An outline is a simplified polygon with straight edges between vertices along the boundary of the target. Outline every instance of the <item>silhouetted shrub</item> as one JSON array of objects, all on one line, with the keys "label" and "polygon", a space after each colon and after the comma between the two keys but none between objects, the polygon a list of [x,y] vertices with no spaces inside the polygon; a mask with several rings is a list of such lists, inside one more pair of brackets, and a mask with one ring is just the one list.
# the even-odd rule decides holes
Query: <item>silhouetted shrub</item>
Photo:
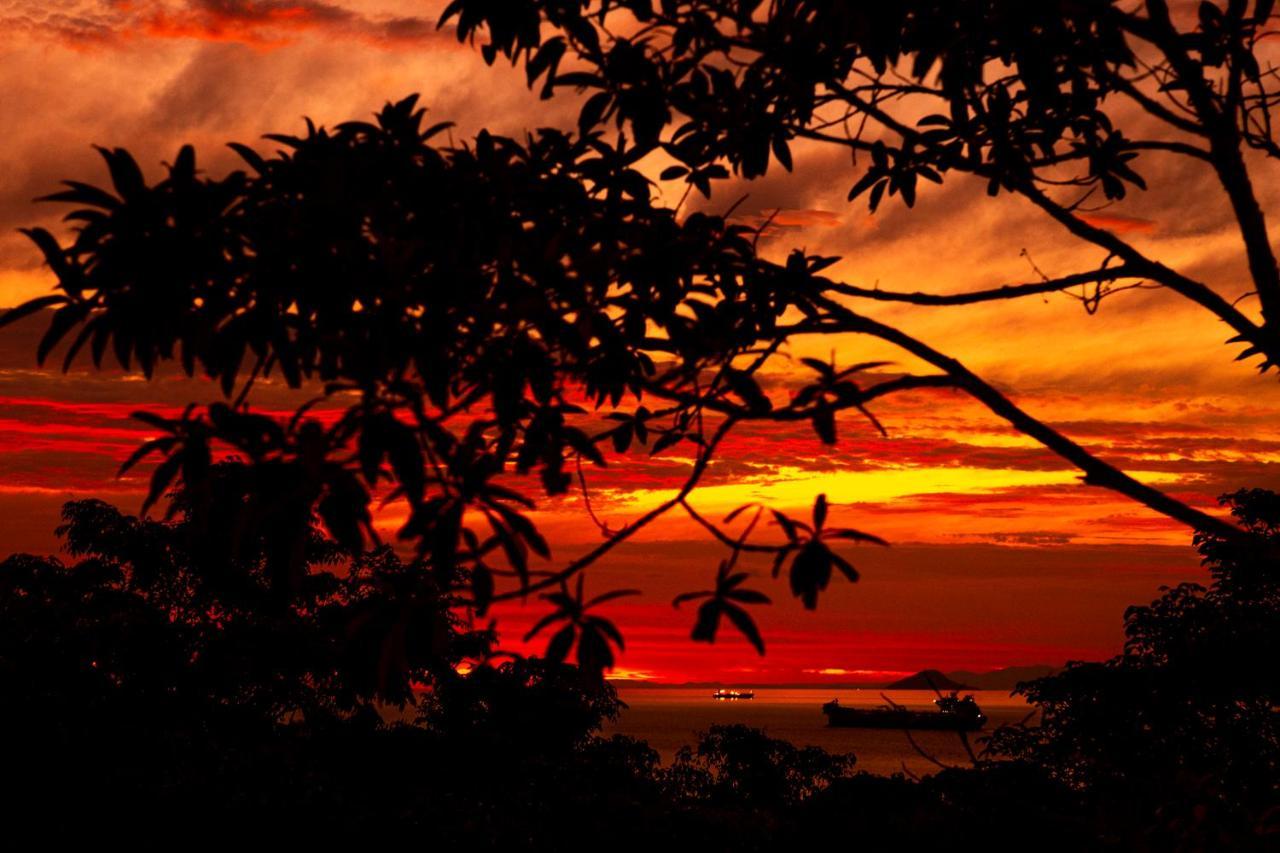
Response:
[{"label": "silhouetted shrub", "polygon": [[1019,691],[1041,710],[1039,726],[1000,729],[993,738],[994,751],[1035,764],[1071,787],[1087,792],[1115,822],[1148,821],[1154,838],[1224,848],[1254,840],[1269,812],[1280,800],[1280,674],[1273,662],[1280,649],[1280,508],[1274,493],[1248,489],[1222,499],[1254,538],[1242,542],[1201,534],[1195,540],[1213,579],[1209,587],[1186,583],[1167,590],[1148,606],[1132,607],[1126,612],[1124,653],[1104,663],[1074,663],[1060,674],[1019,685]]}]

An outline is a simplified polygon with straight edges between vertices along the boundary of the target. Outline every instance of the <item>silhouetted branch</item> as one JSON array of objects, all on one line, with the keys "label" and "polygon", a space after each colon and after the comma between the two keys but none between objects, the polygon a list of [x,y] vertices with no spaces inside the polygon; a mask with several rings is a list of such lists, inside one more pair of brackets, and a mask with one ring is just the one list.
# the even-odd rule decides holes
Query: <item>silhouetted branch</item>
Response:
[{"label": "silhouetted branch", "polygon": [[1257,325],[1225,299],[1203,283],[1190,278],[1162,263],[1149,259],[1130,244],[1106,229],[1088,223],[1066,207],[1053,201],[1041,190],[1029,184],[1025,184],[1019,189],[1026,197],[1056,220],[1074,235],[1106,249],[1122,260],[1134,275],[1152,279],[1209,310],[1229,325],[1241,338],[1257,346],[1267,354],[1269,363],[1280,363],[1280,343],[1270,342],[1268,332]]},{"label": "silhouetted branch", "polygon": [[833,300],[819,296],[814,299],[830,313],[832,320],[798,324],[791,329],[793,334],[847,332],[873,335],[896,345],[945,372],[955,383],[1021,432],[1036,440],[1083,471],[1085,484],[1105,487],[1131,498],[1196,530],[1210,531],[1217,535],[1238,538],[1245,534],[1231,524],[1187,505],[1154,488],[1141,483],[1110,464],[1099,459],[1067,437],[1023,411],[1000,392],[952,358],[897,329],[853,312]]},{"label": "silhouetted branch", "polygon": [[881,301],[933,306],[948,306],[965,305],[1061,291],[1079,285],[1129,278],[1141,277],[1134,267],[1126,264],[1110,268],[1102,268],[1043,281],[1012,285],[1004,285],[996,288],[953,294],[941,294],[922,292],[903,292],[861,287],[840,282],[832,282],[829,287],[830,291],[844,295]]},{"label": "silhouetted branch", "polygon": [[677,505],[694,489],[704,473],[714,454],[716,448],[736,423],[736,418],[727,417],[718,426],[697,458],[690,474],[675,496],[661,503],[635,521],[618,530],[608,539],[584,555],[566,564],[563,568],[527,585],[520,589],[494,595],[492,601],[500,601],[526,597],[528,593],[556,586],[590,565],[649,524]]},{"label": "silhouetted branch", "polygon": [[749,544],[743,538],[736,539],[723,532],[720,528],[708,520],[694,509],[687,501],[682,499],[680,505],[692,519],[713,535],[712,536],[725,545],[736,550],[754,553],[761,553],[776,554],[780,551],[785,550],[785,546],[757,545]]},{"label": "silhouetted branch", "polygon": [[[1267,334],[1208,286],[1192,279],[1161,263],[1149,259],[1129,243],[1110,231],[1087,223],[1068,208],[1053,201],[1039,188],[1029,170],[1016,179],[1003,175],[990,166],[974,164],[958,154],[948,151],[938,151],[937,157],[950,168],[988,178],[993,181],[1004,180],[1065,227],[1074,235],[1100,246],[1124,261],[1131,274],[1157,281],[1212,312],[1230,325],[1240,336],[1266,353],[1270,363],[1280,363],[1280,342],[1270,341]],[[849,100],[912,145],[926,147],[930,144],[920,131],[906,124],[855,93],[846,91]],[[1275,276],[1273,257],[1269,274],[1265,268],[1262,287]],[[1280,284],[1275,288],[1280,295]]]},{"label": "silhouetted branch", "polygon": [[[763,411],[753,411],[721,398],[680,391],[658,382],[647,382],[643,385],[648,392],[660,397],[677,402],[686,407],[700,407],[719,413],[733,416],[742,421],[785,422],[801,422],[810,420],[815,412],[809,406],[789,406]],[[957,388],[957,383],[949,375],[904,375],[860,390],[856,398],[847,402],[831,404],[831,409],[836,412],[862,408],[867,404],[885,396],[906,391],[939,388]],[[779,341],[784,341],[787,336],[781,335]]]}]

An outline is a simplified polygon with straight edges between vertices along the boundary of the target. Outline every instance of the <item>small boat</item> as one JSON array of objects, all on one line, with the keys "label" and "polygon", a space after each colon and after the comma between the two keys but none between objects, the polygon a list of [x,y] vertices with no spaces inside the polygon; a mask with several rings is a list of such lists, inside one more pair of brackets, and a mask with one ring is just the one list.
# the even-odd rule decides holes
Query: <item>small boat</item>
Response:
[{"label": "small boat", "polygon": [[725,689],[721,688],[711,695],[713,699],[722,700],[748,700],[754,698],[754,692],[750,690],[743,690]]},{"label": "small boat", "polygon": [[987,719],[972,696],[959,697],[955,693],[935,700],[938,711],[911,710],[887,700],[890,704],[879,708],[852,708],[840,706],[837,699],[822,705],[822,711],[828,717],[828,726],[895,729],[917,729],[963,731],[976,731],[984,726]]}]

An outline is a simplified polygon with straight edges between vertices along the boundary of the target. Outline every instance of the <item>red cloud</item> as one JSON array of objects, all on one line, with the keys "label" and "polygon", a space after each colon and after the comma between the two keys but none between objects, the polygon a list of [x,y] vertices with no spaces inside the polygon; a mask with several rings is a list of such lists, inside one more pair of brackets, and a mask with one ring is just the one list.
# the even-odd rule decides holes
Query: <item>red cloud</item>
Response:
[{"label": "red cloud", "polygon": [[298,33],[310,31],[338,37],[350,37],[384,46],[420,42],[435,36],[436,27],[427,20],[416,18],[373,19],[337,5],[311,0],[195,0],[185,8],[174,13],[158,10],[143,21],[142,30],[145,35],[158,38],[195,38],[206,41],[232,41],[268,49],[289,44]]},{"label": "red cloud", "polygon": [[1083,214],[1079,217],[1087,223],[1096,227],[1106,229],[1115,233],[1147,233],[1155,230],[1158,224],[1151,220],[1117,214],[1093,213],[1091,214]]},{"label": "red cloud", "polygon": [[780,208],[776,210],[740,216],[735,218],[761,230],[762,236],[776,237],[779,233],[813,227],[834,228],[843,224],[843,218],[838,214],[828,210],[816,209]]},{"label": "red cloud", "polygon": [[339,4],[313,0],[151,0],[147,2],[116,3],[82,15],[50,15],[0,19],[3,24],[55,39],[75,49],[118,46],[138,38],[189,40],[240,43],[267,50],[289,45],[305,32],[341,39],[353,39],[382,46],[419,45],[428,39],[439,39],[442,44],[456,44],[451,32],[439,33],[434,21],[413,17],[369,16]]}]

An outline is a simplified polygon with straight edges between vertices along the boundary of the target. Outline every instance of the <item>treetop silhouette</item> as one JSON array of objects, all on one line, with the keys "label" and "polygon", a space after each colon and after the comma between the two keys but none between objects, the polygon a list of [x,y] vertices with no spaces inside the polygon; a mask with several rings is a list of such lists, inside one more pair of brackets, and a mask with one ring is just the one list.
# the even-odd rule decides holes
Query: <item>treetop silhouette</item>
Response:
[{"label": "treetop silhouette", "polygon": [[[156,434],[120,466],[154,465],[139,517],[92,500],[68,503],[58,532],[76,565],[18,554],[0,562],[0,718],[11,737],[23,818],[68,804],[117,822],[140,802],[151,827],[210,825],[213,814],[346,829],[415,818],[445,842],[520,845],[618,829],[750,849],[783,837],[820,840],[855,821],[877,847],[928,836],[989,841],[992,824],[1053,849],[1122,846],[1270,849],[1280,740],[1274,667],[1280,498],[1262,490],[1227,496],[1233,524],[1140,483],[1028,413],[953,357],[856,309],[862,299],[944,307],[1068,291],[1090,311],[1122,289],[1156,284],[1208,309],[1265,369],[1280,362],[1280,280],[1254,180],[1257,162],[1278,156],[1270,120],[1275,72],[1262,55],[1273,2],[1201,2],[1193,17],[1162,2],[969,0],[870,4],[735,0],[454,0],[442,16],[486,55],[522,63],[545,97],[566,86],[586,94],[576,133],[542,129],[516,140],[487,133],[446,146],[414,96],[388,105],[372,120],[271,137],[273,154],[233,143],[245,167],[220,177],[203,174],[186,146],[153,184],[126,149],[103,148],[110,186],[72,181],[47,199],[72,205],[70,243],[41,228],[28,231],[58,280],[57,292],[8,312],[0,326],[44,311],[50,322],[35,357],[87,358],[151,378],[166,364],[217,381],[223,398],[172,417],[136,413]],[[727,550],[706,588],[676,595],[672,605],[696,604],[691,639],[712,643],[726,621],[764,654],[752,608],[771,603],[738,566],[743,553],[766,554],[805,608],[815,608],[835,576],[859,580],[843,545],[883,541],[836,519],[824,494],[803,519],[753,503],[711,520],[689,501],[730,433],[744,423],[805,424],[829,446],[853,429],[884,430],[873,410],[882,397],[919,388],[961,391],[1080,469],[1086,483],[1110,488],[1193,527],[1212,585],[1182,585],[1127,613],[1125,653],[1020,687],[1045,716],[1040,728],[1002,729],[990,746],[1010,762],[979,761],[917,783],[852,775],[853,758],[796,748],[743,727],[714,727],[665,770],[642,742],[590,738],[620,704],[603,676],[625,641],[606,606],[637,591],[589,589],[588,568],[666,512],[683,512]],[[796,139],[857,153],[848,197],[913,205],[921,184],[973,175],[994,195],[1019,194],[1103,257],[1082,272],[954,295],[870,289],[824,276],[836,259],[794,251],[779,264],[756,251],[763,228],[658,204],[645,171],[659,150],[676,162],[659,177],[711,197],[717,181],[791,168]],[[1212,169],[1240,231],[1257,314],[1091,220],[1098,206],[1147,187],[1145,159],[1158,153]],[[683,485],[619,530],[600,523],[600,544],[559,566],[531,517],[535,496],[588,488],[585,472],[644,449],[692,456]],[[851,336],[887,341],[933,370],[905,375],[883,362],[801,359],[806,379],[785,402],[759,378],[796,341]],[[525,636],[549,638],[543,658],[504,653],[488,613],[494,602],[536,596],[553,607]],[[277,376],[300,396],[288,417],[260,413],[254,389]],[[378,540],[374,499],[403,504],[402,552]],[[419,725],[387,725],[385,704],[418,706]]]},{"label": "treetop silhouette", "polygon": [[1164,589],[1154,602],[1126,610],[1124,652],[1104,662],[1075,662],[1058,674],[1019,685],[1018,690],[1040,709],[1040,725],[1007,727],[992,733],[993,752],[1033,762],[1067,784],[1101,797],[1118,797],[1131,804],[1146,803],[1177,815],[1176,803],[1192,792],[1213,812],[1226,812],[1248,803],[1260,814],[1273,811],[1280,773],[1280,717],[1276,713],[1280,681],[1265,659],[1280,641],[1280,581],[1275,556],[1280,539],[1280,505],[1274,492],[1249,488],[1223,497],[1223,501],[1255,537],[1242,543],[1200,533],[1194,541],[1213,580],[1206,586],[1188,582]]},{"label": "treetop silhouette", "polygon": [[[75,205],[70,245],[39,228],[28,231],[58,278],[58,292],[14,309],[0,323],[54,308],[38,360],[65,341],[64,368],[85,355],[151,376],[162,361],[217,379],[227,400],[171,418],[138,413],[159,435],[126,461],[122,470],[158,453],[143,512],[174,488],[169,513],[183,513],[210,564],[235,565],[246,542],[266,541],[266,568],[280,602],[302,589],[313,518],[353,556],[379,544],[372,522],[373,493],[407,504],[408,520],[398,532],[437,587],[483,617],[492,602],[544,592],[567,623],[552,635],[553,658],[570,653],[595,671],[612,662],[613,624],[585,611],[586,591],[570,595],[566,583],[668,510],[684,510],[730,552],[695,621],[694,639],[713,641],[722,614],[764,650],[746,605],[767,603],[730,571],[739,552],[768,552],[806,607],[815,607],[834,570],[855,581],[858,572],[830,544],[879,539],[858,530],[824,531],[826,499],[814,504],[812,526],[769,511],[782,539],[761,542],[702,516],[687,502],[729,431],[746,421],[808,423],[822,442],[836,443],[847,413],[882,430],[870,407],[880,397],[908,389],[957,388],[1077,467],[1087,483],[1112,489],[1182,522],[1228,539],[1248,533],[1137,481],[1026,412],[954,358],[851,307],[861,297],[931,304],[966,304],[1078,287],[1091,310],[1121,281],[1152,280],[1211,309],[1271,363],[1265,248],[1253,244],[1248,187],[1232,181],[1246,146],[1267,149],[1270,79],[1253,54],[1271,5],[1233,3],[1181,32],[1160,3],[1148,3],[1145,16],[1103,1],[1038,7],[1003,2],[869,6],[781,3],[456,3],[445,14],[465,40],[483,32],[485,58],[522,61],[547,96],[561,86],[587,90],[577,135],[545,128],[518,140],[482,132],[468,144],[442,146],[414,96],[385,107],[374,120],[271,136],[273,155],[233,143],[247,168],[216,178],[198,172],[194,150],[183,147],[158,183],[149,184],[127,150],[102,148],[112,187],[73,182],[46,199]],[[789,142],[799,137],[865,152],[851,193],[914,201],[916,183],[966,172],[987,179],[991,193],[1017,192],[1108,253],[1100,267],[1063,278],[954,296],[870,291],[822,275],[837,259],[794,251],[780,264],[757,253],[760,228],[656,204],[640,161],[660,149],[680,163],[663,174],[709,195],[714,181],[791,165]],[[1240,220],[1264,313],[1258,326],[1216,295],[1087,222],[1085,199],[1144,187],[1136,158],[1155,151],[1212,162]],[[639,446],[657,454],[679,445],[694,456],[687,478],[674,494],[559,569],[531,568],[529,554],[550,558],[550,547],[527,515],[535,500],[506,475],[536,474],[546,495],[566,492],[583,470]],[[810,380],[785,402],[770,397],[756,377],[795,340],[853,336],[886,341],[936,370],[920,375],[882,372],[887,365],[803,359]],[[315,399],[281,421],[251,410],[254,382],[271,375],[347,407],[331,426],[307,415]],[[1128,99],[1184,135],[1205,135],[1206,144],[1129,138],[1113,117],[1114,99]],[[893,104],[932,99],[944,110],[910,128],[888,113]],[[824,118],[832,109],[878,135],[866,138]],[[213,461],[229,451],[237,461],[215,478]],[[1070,204],[1049,199],[1065,188],[1082,194]]]},{"label": "treetop silhouette", "polygon": [[[733,172],[748,180],[765,174],[773,162],[790,171],[796,139],[848,151],[853,159],[849,200],[865,195],[872,211],[893,195],[912,207],[920,184],[967,174],[986,183],[988,195],[1020,195],[1103,260],[1094,268],[1040,281],[957,294],[894,292],[843,284],[831,289],[846,296],[929,305],[965,304],[1080,288],[1078,297],[1091,312],[1106,295],[1141,285],[1161,286],[1203,307],[1225,324],[1263,371],[1280,362],[1280,272],[1255,185],[1261,164],[1280,155],[1272,120],[1278,74],[1264,45],[1275,8],[1273,0],[1185,3],[1058,0],[1032,4],[1009,0],[913,0],[891,3],[835,4],[805,0],[690,0],[588,0],[577,2],[454,0],[442,16],[464,41],[480,39],[486,61],[501,55],[526,67],[531,85],[541,78],[543,98],[564,87],[589,94],[578,119],[583,132],[609,123],[630,130],[641,150],[662,151],[677,162],[663,174],[710,196],[712,184]],[[1145,253],[1140,247],[1089,217],[1148,184],[1141,165],[1158,153],[1211,173],[1238,228],[1262,322],[1254,321],[1214,287]]]}]

